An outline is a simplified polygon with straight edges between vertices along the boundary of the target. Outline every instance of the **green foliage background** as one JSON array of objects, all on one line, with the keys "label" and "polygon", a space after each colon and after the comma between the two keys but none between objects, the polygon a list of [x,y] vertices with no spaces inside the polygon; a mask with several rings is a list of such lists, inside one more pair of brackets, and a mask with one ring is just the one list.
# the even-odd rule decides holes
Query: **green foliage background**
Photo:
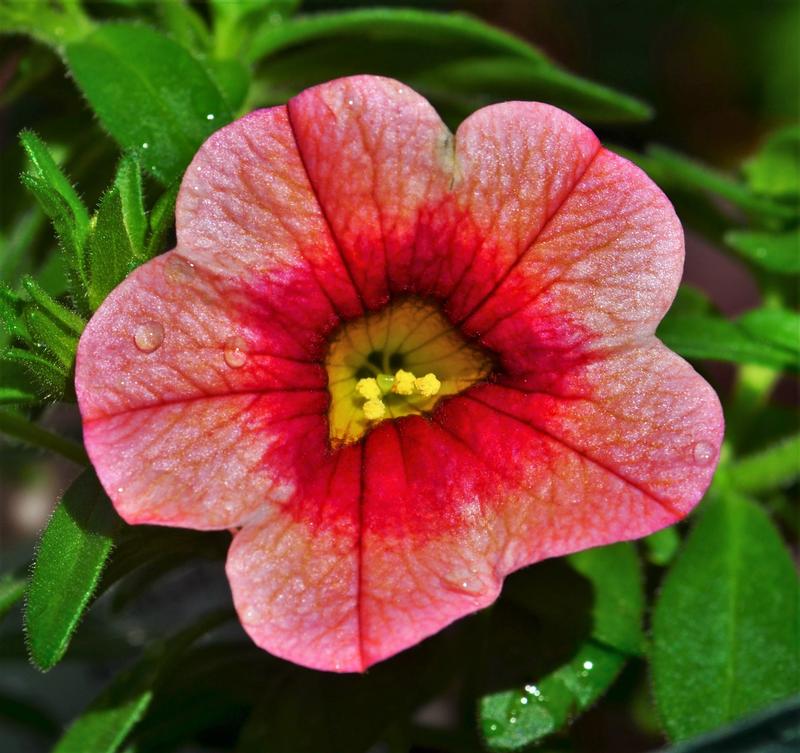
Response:
[{"label": "green foliage background", "polygon": [[[89,753],[193,751],[296,753],[400,753],[540,750],[630,753],[672,746],[672,751],[780,751],[796,744],[800,676],[800,598],[795,561],[800,440],[796,410],[800,343],[797,276],[800,272],[800,124],[798,120],[800,5],[793,2],[601,2],[594,0],[418,3],[407,6],[282,0],[140,1],[0,0],[1,203],[0,211],[0,417],[4,509],[0,511],[0,746],[3,750]],[[323,675],[282,662],[253,647],[237,626],[221,571],[228,535],[127,526],[117,517],[90,468],[79,437],[72,381],[76,343],[89,316],[129,270],[170,247],[176,186],[192,155],[211,132],[255,107],[281,103],[303,87],[339,76],[367,71],[401,78],[429,98],[451,126],[486,103],[516,98],[549,101],[591,124],[605,142],[642,166],[670,196],[687,229],[687,280],[658,333],[667,344],[693,362],[721,394],[728,426],[721,464],[710,491],[690,521],[640,541],[593,550],[537,565],[509,578],[499,603],[359,677]],[[14,522],[11,503],[57,472],[69,484],[35,547]],[[586,78],[557,63],[529,40],[541,42]]]}]

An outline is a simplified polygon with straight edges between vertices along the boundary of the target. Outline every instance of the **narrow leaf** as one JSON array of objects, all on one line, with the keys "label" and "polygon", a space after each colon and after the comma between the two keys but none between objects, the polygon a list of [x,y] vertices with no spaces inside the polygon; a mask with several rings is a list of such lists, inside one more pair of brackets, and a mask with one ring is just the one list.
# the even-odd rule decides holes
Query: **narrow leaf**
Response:
[{"label": "narrow leaf", "polygon": [[657,331],[658,337],[670,348],[686,358],[715,360],[759,364],[779,369],[797,369],[798,365],[792,353],[784,349],[752,337],[734,323],[720,317],[709,315],[686,315],[669,313],[662,322]]},{"label": "narrow leaf", "polygon": [[201,144],[213,131],[230,121],[232,115],[221,94],[200,62],[176,41],[150,28],[133,24],[115,23],[99,27],[81,41],[68,44],[65,50],[66,60],[75,79],[104,126],[124,148],[141,151],[145,168],[167,185],[178,179]]},{"label": "narrow leaf", "polygon": [[800,592],[796,570],[779,534],[765,513],[750,501],[733,495],[710,500],[664,583],[653,614],[652,663],[655,700],[667,731],[672,739],[684,739],[746,716],[800,690],[799,623]]},{"label": "narrow leaf", "polygon": [[147,242],[145,252],[146,258],[151,258],[162,251],[168,234],[174,225],[174,213],[178,190],[177,184],[167,190],[156,202],[150,213],[149,222],[150,233]]},{"label": "narrow leaf", "polygon": [[[606,691],[624,665],[627,655],[641,653],[643,646],[641,623],[644,605],[643,585],[636,552],[632,545],[624,543],[578,553],[567,558],[574,572],[572,580],[559,576],[559,563],[543,563],[509,580],[504,597],[527,609],[535,619],[533,623],[517,621],[517,637],[504,631],[496,634],[491,646],[499,661],[502,654],[509,654],[503,663],[519,670],[532,663],[528,681],[505,690],[491,692],[480,697],[479,718],[485,744],[491,751],[511,751],[525,749],[564,726],[572,716],[586,709]],[[573,632],[573,638],[564,645],[564,658],[558,663],[545,659],[546,654]],[[591,618],[585,629],[580,627],[581,615],[588,606]],[[504,614],[502,600],[495,620],[508,619],[515,613]],[[522,650],[533,657],[516,656]],[[490,679],[490,685],[496,686],[498,680]]]},{"label": "narrow leaf", "polygon": [[25,590],[26,580],[22,577],[6,574],[0,577],[0,620],[17,603],[21,600]]},{"label": "narrow leaf", "polygon": [[62,370],[67,373],[71,372],[74,363],[78,339],[74,334],[66,331],[57,325],[48,314],[33,306],[28,306],[25,311],[24,316],[27,328],[35,345],[55,357]]},{"label": "narrow leaf", "polygon": [[67,329],[72,331],[75,335],[80,336],[85,326],[85,322],[81,316],[57,302],[31,277],[27,275],[21,280],[30,299],[34,302],[54,320]]},{"label": "narrow leaf", "polygon": [[95,589],[111,549],[114,538],[122,524],[92,469],[83,472],[63,495],[41,538],[26,595],[25,623],[28,646],[32,661],[44,672],[54,666],[62,657]]},{"label": "narrow leaf", "polygon": [[146,711],[151,702],[160,673],[180,656],[185,649],[195,640],[231,617],[228,611],[210,614],[168,639],[152,644],[138,662],[128,669],[118,674],[89,707],[69,728],[53,750],[54,753],[114,753]]},{"label": "narrow leaf", "polygon": [[780,274],[800,274],[800,231],[794,230],[784,233],[751,232],[741,231],[730,231],[725,236],[725,242],[742,256],[767,270]]},{"label": "narrow leaf", "polygon": [[730,479],[734,488],[743,493],[757,493],[768,492],[788,486],[800,477],[800,434],[796,434],[782,440],[760,452],[745,457],[739,460],[729,469]]},{"label": "narrow leaf", "polygon": [[800,195],[800,125],[792,125],[778,130],[770,136],[756,155],[744,164],[743,170],[751,188],[756,193],[779,197],[795,197]]},{"label": "narrow leaf", "polygon": [[768,217],[791,219],[797,217],[798,213],[797,209],[754,194],[743,184],[693,160],[666,148],[653,146],[647,150],[648,157],[655,161],[661,173],[658,177],[669,185],[673,184],[688,190],[706,192],[723,198],[744,210]]},{"label": "narrow leaf", "polygon": [[89,240],[88,253],[89,283],[87,292],[89,304],[92,310],[96,310],[109,294],[125,277],[132,268],[135,252],[124,224],[122,198],[119,190],[115,185],[103,198],[97,212],[95,225]]},{"label": "narrow leaf", "polygon": [[68,373],[49,360],[22,348],[11,347],[4,350],[0,356],[0,365],[4,362],[13,364],[24,368],[30,376],[33,383],[38,389],[38,395],[44,400],[54,400],[67,397],[72,389]]},{"label": "narrow leaf", "polygon": [[351,10],[295,17],[277,25],[264,25],[256,35],[248,52],[249,61],[253,62],[293,46],[330,38],[353,36],[365,42],[379,43],[388,39],[409,39],[454,47],[467,51],[483,51],[510,54],[536,62],[543,62],[547,60],[543,54],[521,39],[470,16],[458,13],[438,13],[421,10],[377,8]]},{"label": "narrow leaf", "polygon": [[652,113],[648,106],[633,98],[563,70],[550,63],[536,65],[526,58],[492,57],[473,57],[451,61],[439,66],[428,66],[414,78],[414,84],[423,91],[446,98],[448,92],[470,97],[469,112],[485,104],[513,99],[533,99],[545,101],[568,110],[585,119],[596,121],[638,121],[648,119]]},{"label": "narrow leaf", "polygon": [[22,145],[30,161],[32,168],[32,174],[60,196],[68,206],[79,237],[85,238],[88,232],[89,222],[88,212],[82,201],[69,181],[58,166],[44,143],[32,131],[23,131],[19,137]]},{"label": "narrow leaf", "polygon": [[134,260],[140,262],[144,261],[143,252],[145,236],[147,228],[147,218],[144,207],[142,187],[141,170],[138,158],[133,154],[126,154],[121,160],[115,177],[114,184],[120,195],[122,221],[130,243]]},{"label": "narrow leaf", "polygon": [[738,326],[752,337],[761,339],[775,346],[784,348],[794,354],[795,360],[800,360],[800,316],[796,312],[780,308],[763,308],[750,311],[741,316],[737,321]]}]

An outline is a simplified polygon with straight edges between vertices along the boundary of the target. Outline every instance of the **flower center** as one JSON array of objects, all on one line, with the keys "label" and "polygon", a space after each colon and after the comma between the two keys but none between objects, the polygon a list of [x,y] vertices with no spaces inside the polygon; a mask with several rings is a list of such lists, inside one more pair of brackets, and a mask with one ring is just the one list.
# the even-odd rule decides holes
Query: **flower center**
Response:
[{"label": "flower center", "polygon": [[406,299],[392,304],[378,312],[347,323],[338,331],[329,348],[326,364],[331,401],[328,415],[331,444],[337,446],[358,441],[371,427],[384,420],[431,412],[441,398],[456,394],[487,377],[493,364],[485,352],[467,342],[435,307],[418,299]]}]

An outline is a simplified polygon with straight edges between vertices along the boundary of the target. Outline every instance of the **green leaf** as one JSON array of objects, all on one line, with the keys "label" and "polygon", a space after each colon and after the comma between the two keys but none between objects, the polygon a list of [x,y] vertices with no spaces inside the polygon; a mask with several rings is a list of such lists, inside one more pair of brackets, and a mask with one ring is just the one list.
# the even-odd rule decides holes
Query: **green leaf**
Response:
[{"label": "green leaf", "polygon": [[221,94],[201,63],[177,42],[150,28],[132,24],[118,23],[101,26],[81,41],[68,44],[65,50],[66,59],[73,76],[105,127],[124,148],[141,151],[145,168],[167,185],[178,179],[204,140],[215,130],[230,121],[231,113]]},{"label": "green leaf", "polygon": [[594,639],[623,653],[634,655],[644,653],[644,636],[641,624],[644,607],[643,583],[635,546],[624,543],[581,551],[567,557],[571,566],[591,582],[594,590],[594,601],[592,609],[593,628],[592,635]]},{"label": "green leaf", "polygon": [[196,11],[184,0],[170,0],[169,2],[157,3],[156,9],[164,27],[174,39],[184,47],[195,53],[202,53],[209,49],[211,42],[211,36],[204,20],[200,14]]},{"label": "green leaf", "polygon": [[[396,77],[418,90],[432,101],[446,120],[454,125],[475,110],[487,104],[507,99],[541,99],[568,109],[587,119],[616,121],[649,118],[650,109],[636,100],[562,70],[525,42],[467,16],[420,11],[380,9],[301,17],[264,31],[277,46],[259,65],[258,102],[280,103],[301,89],[338,76],[369,73]],[[377,45],[363,45],[360,40],[366,35],[380,41]],[[308,32],[314,44],[298,46]],[[449,29],[448,33],[439,37],[440,27]]]},{"label": "green leaf", "polygon": [[78,340],[77,336],[63,329],[47,314],[35,307],[29,305],[24,312],[25,322],[34,344],[47,353],[52,355],[65,373],[71,372],[74,363]]},{"label": "green leaf", "polygon": [[794,566],[778,532],[764,512],[752,502],[734,495],[711,499],[666,578],[654,610],[651,660],[656,704],[670,738],[685,739],[747,715],[797,691],[800,685],[799,626],[800,591]]},{"label": "green leaf", "polygon": [[86,323],[81,316],[57,302],[31,277],[27,275],[22,280],[23,286],[31,300],[43,311],[50,315],[53,320],[77,336],[81,335]]},{"label": "green leaf", "polygon": [[795,359],[800,360],[800,315],[790,310],[779,308],[762,308],[749,311],[736,320],[739,327],[753,337],[761,339],[775,346],[784,348],[794,354]]},{"label": "green leaf", "polygon": [[674,186],[695,192],[708,193],[721,197],[744,210],[769,218],[784,219],[794,219],[799,214],[797,209],[754,194],[744,185],[737,181],[676,152],[663,147],[651,146],[647,151],[647,155],[655,164],[660,174],[654,177],[667,188]]},{"label": "green leaf", "polygon": [[127,154],[122,158],[118,167],[114,182],[114,187],[119,193],[121,205],[122,222],[130,243],[134,260],[140,263],[144,261],[143,252],[146,231],[148,223],[143,201],[141,170],[139,159],[135,154]]},{"label": "green leaf", "polygon": [[223,60],[207,59],[204,64],[221,92],[231,112],[235,114],[240,112],[245,103],[251,84],[251,75],[249,70],[237,60]]},{"label": "green leaf", "polygon": [[66,262],[67,270],[76,300],[81,301],[81,294],[86,282],[85,259],[85,248],[90,226],[88,212],[72,186],[56,164],[43,142],[33,132],[23,132],[20,136],[20,141],[30,160],[31,170],[21,175],[21,181],[35,196],[45,214],[51,219]]},{"label": "green leaf", "polygon": [[295,17],[277,25],[264,25],[256,34],[248,53],[249,60],[253,62],[291,47],[321,40],[346,36],[357,38],[367,45],[380,43],[388,40],[401,39],[458,49],[467,52],[489,52],[509,54],[536,62],[547,62],[547,57],[521,39],[470,16],[458,13],[438,13],[421,10],[377,8],[350,10]]},{"label": "green leaf", "polygon": [[104,196],[99,206],[93,231],[90,237],[88,258],[89,268],[89,281],[87,296],[90,308],[95,311],[114,288],[122,281],[133,266],[137,253],[126,230],[123,218],[123,205],[120,191],[113,186]]},{"label": "green leaf", "polygon": [[800,478],[800,433],[785,438],[762,451],[740,459],[729,468],[730,481],[733,487],[743,493],[760,493],[772,491],[788,486]]},{"label": "green leaf", "polygon": [[794,230],[784,233],[751,232],[743,231],[729,231],[724,237],[726,244],[750,261],[772,272],[789,275],[800,274],[800,230]]},{"label": "green leaf", "polygon": [[748,363],[759,364],[779,369],[798,369],[797,359],[787,350],[751,337],[733,322],[716,316],[708,315],[673,314],[669,312],[657,330],[657,336],[670,348],[686,358],[727,361],[744,364]]},{"label": "green leaf", "polygon": [[800,695],[739,722],[666,749],[660,749],[659,753],[790,753],[800,747],[800,726],[797,722],[800,711]]},{"label": "green leaf", "polygon": [[145,254],[147,258],[151,258],[162,251],[168,234],[174,226],[174,214],[179,186],[176,184],[166,191],[156,202],[150,213],[149,222],[150,233],[146,245]]},{"label": "green leaf", "polygon": [[514,99],[534,99],[548,102],[565,109],[584,119],[596,121],[638,121],[648,119],[653,114],[648,106],[633,98],[568,72],[549,63],[537,64],[525,58],[497,57],[475,57],[453,60],[437,66],[426,66],[413,80],[414,86],[433,97],[445,99],[455,93],[469,98],[465,114],[487,104]]},{"label": "green leaf", "polygon": [[777,131],[770,136],[756,155],[743,164],[743,171],[751,188],[755,193],[778,197],[797,197],[800,193],[800,125],[791,125]]},{"label": "green leaf", "polygon": [[[590,588],[583,596],[581,582],[557,577],[558,564],[543,563],[509,580],[503,597],[525,608],[536,617],[533,625],[524,622],[518,626],[518,639],[502,633],[492,641],[493,651],[507,653],[516,642],[523,652],[541,654],[553,650],[554,644],[575,630],[588,600],[591,621],[586,629],[578,628],[574,635],[575,646],[564,646],[563,659],[546,663],[530,672],[528,681],[511,688],[488,693],[480,698],[478,712],[484,742],[491,751],[513,751],[527,748],[565,725],[573,715],[586,709],[606,691],[622,668],[628,655],[640,653],[644,647],[641,623],[644,606],[643,586],[636,552],[632,545],[625,543],[578,553],[566,559]],[[511,655],[505,659],[513,667],[523,667],[532,660]],[[533,659],[534,666],[543,660]]]},{"label": "green leaf", "polygon": [[71,397],[72,384],[68,373],[49,360],[22,348],[9,347],[0,354],[0,364],[8,363],[25,369],[37,390],[37,395],[43,400],[48,401]]},{"label": "green leaf", "polygon": [[230,617],[228,612],[211,614],[167,640],[157,642],[151,645],[140,660],[130,668],[118,674],[89,707],[69,728],[53,750],[54,753],[114,753],[146,711],[152,700],[159,675],[177,659],[192,642]]},{"label": "green leaf", "polygon": [[[39,397],[35,393],[20,387],[2,385],[0,388],[0,405],[25,405],[34,404],[39,402]],[[3,374],[3,379],[7,378]]]},{"label": "green leaf", "polygon": [[88,303],[92,310],[96,310],[106,297],[125,277],[133,268],[146,260],[145,239],[148,223],[143,204],[141,172],[138,160],[132,153],[121,159],[113,184],[103,197],[94,219],[88,245],[89,282],[87,292]]},{"label": "green leaf", "polygon": [[25,591],[26,581],[24,578],[8,574],[4,574],[0,579],[0,620],[4,617],[13,606],[21,600]]},{"label": "green leaf", "polygon": [[19,137],[22,145],[30,161],[31,167],[30,174],[39,180],[64,200],[67,206],[77,234],[81,238],[85,239],[88,233],[89,223],[89,218],[87,210],[74,188],[55,162],[45,144],[32,131],[22,131]]},{"label": "green leaf", "polygon": [[671,563],[677,553],[681,543],[681,539],[676,527],[670,526],[650,535],[643,539],[647,560],[655,565],[663,567]]},{"label": "green leaf", "polygon": [[28,646],[32,660],[43,671],[50,669],[63,657],[74,631],[90,600],[112,547],[113,541],[122,524],[92,469],[84,471],[65,493],[41,537],[26,597],[25,621]]}]

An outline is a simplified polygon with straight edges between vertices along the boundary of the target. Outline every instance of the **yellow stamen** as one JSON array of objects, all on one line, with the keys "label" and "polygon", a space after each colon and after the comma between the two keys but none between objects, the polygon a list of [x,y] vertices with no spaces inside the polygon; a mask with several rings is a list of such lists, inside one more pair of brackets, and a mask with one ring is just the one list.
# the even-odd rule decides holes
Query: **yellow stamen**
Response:
[{"label": "yellow stamen", "polygon": [[364,404],[363,411],[366,418],[371,421],[382,419],[386,412],[386,407],[380,399],[376,399],[368,399]]},{"label": "yellow stamen", "polygon": [[356,392],[362,397],[368,400],[379,400],[381,396],[381,390],[375,378],[361,378],[356,385]]},{"label": "yellow stamen", "polygon": [[441,381],[432,373],[427,373],[424,377],[416,378],[414,382],[414,385],[417,391],[424,397],[430,397],[438,394],[441,387]]},{"label": "yellow stamen", "polygon": [[401,369],[396,372],[392,389],[393,392],[400,395],[410,395],[414,393],[415,377],[413,373]]}]

